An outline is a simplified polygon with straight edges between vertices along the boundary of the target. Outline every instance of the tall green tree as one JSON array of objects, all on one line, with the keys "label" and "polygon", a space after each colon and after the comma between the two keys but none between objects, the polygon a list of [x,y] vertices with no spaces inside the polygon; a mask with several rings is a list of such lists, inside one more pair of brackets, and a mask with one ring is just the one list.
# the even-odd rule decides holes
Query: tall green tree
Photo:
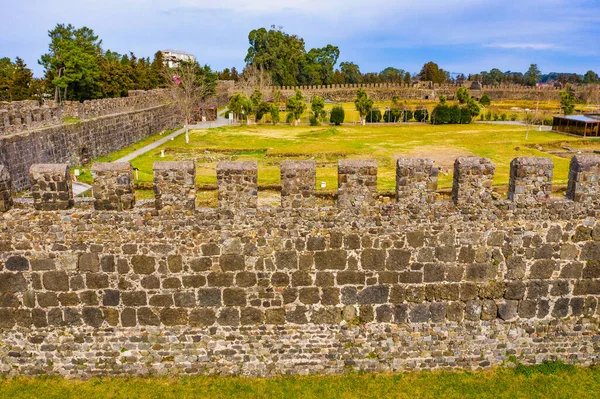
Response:
[{"label": "tall green tree", "polygon": [[382,70],[379,74],[380,80],[385,83],[402,83],[404,78],[405,70],[389,67]]},{"label": "tall green tree", "polygon": [[591,70],[590,70],[586,72],[583,78],[583,83],[586,84],[596,84],[600,82],[600,80],[598,74]]},{"label": "tall green tree", "polygon": [[339,47],[329,44],[325,47],[321,48],[312,49],[307,53],[303,73],[304,79],[303,84],[314,85],[328,85],[333,83],[334,73],[334,66],[336,65],[340,52]]},{"label": "tall green tree", "polygon": [[55,100],[74,100],[81,101],[96,98],[101,95],[98,89],[98,78],[100,74],[98,63],[98,57],[102,55],[101,42],[91,28],[83,27],[78,29],[71,25],[58,24],[55,28],[48,33],[50,42],[47,53],[42,56],[39,62],[44,68],[46,78],[55,92]]},{"label": "tall green tree", "polygon": [[560,97],[561,107],[563,111],[564,115],[569,115],[573,114],[575,107],[575,95],[573,90],[571,84],[567,84],[566,89],[560,92]]},{"label": "tall green tree", "polygon": [[0,59],[0,101],[11,101],[11,90],[13,78],[15,67],[10,58],[6,57]]},{"label": "tall green tree", "polygon": [[340,69],[344,79],[344,83],[349,84],[354,84],[361,83],[362,79],[362,75],[358,65],[354,63],[350,62],[342,62],[340,65]]},{"label": "tall green tree", "polygon": [[365,116],[372,110],[373,106],[373,100],[368,97],[368,95],[364,89],[361,88],[357,90],[357,96],[354,102],[356,110],[359,112],[361,122],[364,126],[365,122]]},{"label": "tall green tree", "polygon": [[525,84],[529,86],[535,86],[538,82],[540,80],[541,74],[540,70],[538,68],[537,64],[531,64],[528,70],[524,75]]},{"label": "tall green tree", "polygon": [[295,96],[288,98],[286,102],[286,110],[291,117],[293,124],[297,126],[299,124],[301,116],[306,110],[307,106],[304,102],[304,98],[300,90],[296,90]]},{"label": "tall green tree", "polygon": [[248,108],[248,104],[250,101],[244,93],[238,92],[232,96],[227,106],[228,110],[234,114],[234,120],[240,120],[244,119],[242,111]]},{"label": "tall green tree", "polygon": [[15,61],[15,68],[12,81],[11,92],[11,97],[12,101],[18,101],[25,100],[31,97],[31,86],[33,79],[33,74],[31,70],[27,68],[24,62],[21,58],[17,57]]},{"label": "tall green tree", "polygon": [[311,105],[311,110],[313,114],[312,118],[314,118],[315,123],[313,124],[317,125],[319,124],[319,120],[325,118],[326,114],[326,113],[324,109],[325,105],[325,99],[317,95],[312,96]]},{"label": "tall green tree", "polygon": [[449,73],[440,68],[436,63],[430,61],[423,66],[420,73],[420,79],[426,81],[430,81],[434,83],[441,84],[446,82],[449,78]]}]

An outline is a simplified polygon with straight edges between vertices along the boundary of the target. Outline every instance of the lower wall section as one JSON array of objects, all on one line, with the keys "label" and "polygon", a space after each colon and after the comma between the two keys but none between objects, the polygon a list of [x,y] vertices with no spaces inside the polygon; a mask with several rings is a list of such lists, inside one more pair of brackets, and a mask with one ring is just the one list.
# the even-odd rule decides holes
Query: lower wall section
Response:
[{"label": "lower wall section", "polygon": [[126,147],[149,136],[175,126],[176,113],[172,105],[162,105],[151,108],[87,120],[76,123],[59,125],[12,135],[0,138],[0,164],[4,164],[10,171],[14,186],[18,190],[23,190],[29,188],[29,167],[36,163],[68,163],[72,165],[78,165],[86,163],[95,157],[103,156]]},{"label": "lower wall section", "polygon": [[57,328],[15,333],[4,331],[0,336],[1,373],[11,375],[33,375],[46,374],[85,378],[104,375],[180,375],[203,374],[238,375],[261,377],[289,374],[335,374],[353,370],[376,372],[441,369],[477,369],[499,365],[513,355],[524,363],[538,363],[544,360],[559,360],[584,366],[596,363],[600,355],[600,338],[598,318],[591,319],[510,323],[487,321],[461,323],[411,324],[398,325],[383,323],[348,326],[317,325],[190,328],[186,327],[129,329]]}]

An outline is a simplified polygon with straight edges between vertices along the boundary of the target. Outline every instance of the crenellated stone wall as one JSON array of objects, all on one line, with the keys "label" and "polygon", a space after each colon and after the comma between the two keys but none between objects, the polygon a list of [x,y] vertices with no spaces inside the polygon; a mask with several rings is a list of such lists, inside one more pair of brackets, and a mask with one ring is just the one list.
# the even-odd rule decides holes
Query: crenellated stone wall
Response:
[{"label": "crenellated stone wall", "polygon": [[[12,209],[0,215],[0,372],[9,375],[55,374],[85,378],[94,375],[188,375],[204,373],[227,375],[270,376],[286,374],[341,373],[351,370],[384,371],[449,368],[476,369],[498,365],[511,355],[527,365],[555,359],[582,365],[598,364],[600,357],[600,209],[598,200],[575,194],[575,201],[556,197],[540,202],[534,189],[523,192],[535,200],[474,201],[471,207],[461,207],[465,195],[480,198],[477,179],[486,180],[493,165],[479,159],[459,161],[459,168],[475,172],[455,181],[459,201],[422,202],[417,209],[410,197],[386,206],[353,201],[333,207],[245,207],[231,198],[231,190],[254,195],[255,165],[227,163],[218,169],[229,172],[218,189],[227,191],[219,208],[178,209],[174,207],[138,208],[125,211],[99,211],[84,203],[63,211],[41,211],[30,208]],[[340,164],[339,173],[371,181],[373,162],[363,162],[361,167]],[[170,190],[170,201],[187,201],[184,179],[173,178],[161,190]],[[600,186],[595,169],[588,169],[586,192]],[[184,170],[186,165],[158,165],[157,170]],[[536,170],[520,168],[521,178],[539,176]],[[57,168],[51,165],[37,165],[33,168],[42,174]],[[513,168],[536,162],[521,159]],[[285,165],[288,177],[293,175],[292,164]],[[411,183],[427,189],[420,180]]]}]

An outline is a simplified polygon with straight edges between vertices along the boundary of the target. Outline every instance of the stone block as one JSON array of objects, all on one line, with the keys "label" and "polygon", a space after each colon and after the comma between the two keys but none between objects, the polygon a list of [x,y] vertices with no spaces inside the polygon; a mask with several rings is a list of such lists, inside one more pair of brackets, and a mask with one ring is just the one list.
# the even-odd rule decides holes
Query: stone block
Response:
[{"label": "stone block", "polygon": [[116,162],[112,163],[97,163],[93,164],[91,171],[94,181],[93,187],[94,205],[96,210],[100,210],[119,211],[132,209],[135,205],[133,170],[130,162]]},{"label": "stone block", "polygon": [[568,185],[566,195],[568,199],[578,202],[592,202],[600,200],[600,155],[576,155],[571,159]]},{"label": "stone block", "polygon": [[71,208],[74,204],[70,171],[67,164],[35,164],[30,167],[29,173],[31,184],[31,191],[34,202],[35,209],[45,211],[62,210]]},{"label": "stone block", "polygon": [[547,202],[550,197],[554,165],[551,158],[537,157],[520,157],[514,159],[511,163],[508,197],[510,200],[519,205],[534,205],[540,202]]},{"label": "stone block", "polygon": [[473,207],[477,207],[484,206],[492,201],[492,194],[493,178],[495,170],[495,166],[489,158],[467,157],[460,157],[455,160],[454,167],[452,198],[456,205],[462,207],[466,206]]},{"label": "stone block", "polygon": [[338,163],[338,206],[345,208],[358,208],[375,204],[375,198],[377,187],[377,163],[373,160],[340,160]]},{"label": "stone block", "polygon": [[258,179],[257,162],[240,162],[220,161],[217,166],[218,200],[220,209],[241,210],[252,208],[257,208],[258,202],[258,186],[257,181]]},{"label": "stone block", "polygon": [[434,161],[426,158],[421,159],[399,158],[396,163],[396,200],[399,202],[433,203],[436,197],[439,169],[434,166]]},{"label": "stone block", "polygon": [[13,205],[13,201],[12,197],[13,191],[12,184],[12,180],[9,173],[7,168],[3,165],[0,164],[0,212],[5,212],[11,209]]},{"label": "stone block", "polygon": [[281,206],[284,208],[298,208],[315,207],[316,169],[316,162],[313,160],[305,161],[282,161],[280,165],[281,181]]},{"label": "stone block", "polygon": [[196,193],[196,174],[195,161],[181,161],[177,162],[156,162],[153,164],[154,178],[155,207],[159,210],[163,209],[178,210],[187,210],[191,211],[195,209]]}]

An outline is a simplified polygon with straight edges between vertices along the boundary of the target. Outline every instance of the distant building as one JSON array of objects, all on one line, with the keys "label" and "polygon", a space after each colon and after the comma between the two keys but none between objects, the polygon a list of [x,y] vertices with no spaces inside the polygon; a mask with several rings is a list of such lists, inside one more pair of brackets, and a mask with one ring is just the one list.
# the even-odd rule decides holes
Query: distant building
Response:
[{"label": "distant building", "polygon": [[180,50],[174,50],[168,49],[166,50],[161,50],[163,57],[164,63],[171,68],[176,67],[179,62],[182,61],[191,62],[195,61],[195,56]]}]

